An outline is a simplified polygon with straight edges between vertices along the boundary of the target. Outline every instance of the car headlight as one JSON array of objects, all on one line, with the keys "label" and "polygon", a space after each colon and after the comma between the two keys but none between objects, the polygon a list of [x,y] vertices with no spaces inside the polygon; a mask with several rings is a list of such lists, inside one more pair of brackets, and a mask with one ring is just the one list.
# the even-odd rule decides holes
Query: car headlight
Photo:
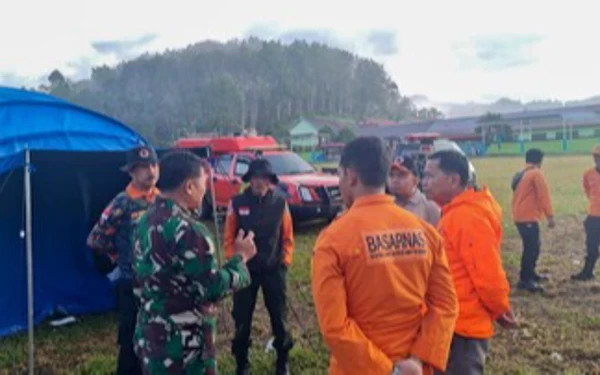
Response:
[{"label": "car headlight", "polygon": [[299,187],[298,191],[300,196],[302,200],[306,202],[310,202],[313,201],[313,198],[309,189],[305,187]]}]

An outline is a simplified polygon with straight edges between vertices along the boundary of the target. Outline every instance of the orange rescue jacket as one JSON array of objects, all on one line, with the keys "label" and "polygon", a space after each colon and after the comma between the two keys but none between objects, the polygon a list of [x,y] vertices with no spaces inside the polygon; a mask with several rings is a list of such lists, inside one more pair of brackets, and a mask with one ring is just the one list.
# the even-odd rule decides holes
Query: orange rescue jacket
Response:
[{"label": "orange rescue jacket", "polygon": [[509,309],[509,297],[510,287],[501,261],[502,221],[501,208],[488,190],[484,188],[479,191],[468,189],[442,208],[442,217],[438,228],[442,234],[459,304],[459,313],[455,331],[459,335],[470,338],[487,339],[494,335],[494,321]]},{"label": "orange rescue jacket", "polygon": [[512,209],[513,219],[515,223],[537,222],[547,217],[553,216],[553,212],[548,185],[541,169],[530,164],[525,167],[529,169],[524,174],[513,195],[512,202]]},{"label": "orange rescue jacket", "polygon": [[600,217],[600,172],[595,168],[591,168],[584,173],[583,180],[583,185],[584,191],[589,202],[588,207],[588,215],[596,217]]},{"label": "orange rescue jacket", "polygon": [[317,239],[312,266],[312,288],[320,328],[331,354],[330,374],[350,374],[390,375],[395,361],[414,356],[422,360],[426,373],[431,373],[431,366],[445,371],[458,308],[449,268],[439,233],[423,220],[395,205],[393,197],[381,194],[358,199],[346,213],[334,221]]}]

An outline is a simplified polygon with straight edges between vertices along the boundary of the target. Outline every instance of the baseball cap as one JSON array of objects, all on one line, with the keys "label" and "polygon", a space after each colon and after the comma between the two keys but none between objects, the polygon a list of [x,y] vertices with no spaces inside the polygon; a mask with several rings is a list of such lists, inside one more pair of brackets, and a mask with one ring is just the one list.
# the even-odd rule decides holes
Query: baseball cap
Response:
[{"label": "baseball cap", "polygon": [[411,173],[416,176],[418,176],[418,173],[414,161],[411,157],[407,156],[402,156],[397,158],[394,162],[391,167],[392,170],[396,170],[402,173]]},{"label": "baseball cap", "polygon": [[130,171],[132,167],[138,164],[158,164],[158,158],[155,150],[151,147],[145,146],[141,146],[128,151],[126,156],[127,160],[127,164],[121,167],[121,170],[125,172]]}]

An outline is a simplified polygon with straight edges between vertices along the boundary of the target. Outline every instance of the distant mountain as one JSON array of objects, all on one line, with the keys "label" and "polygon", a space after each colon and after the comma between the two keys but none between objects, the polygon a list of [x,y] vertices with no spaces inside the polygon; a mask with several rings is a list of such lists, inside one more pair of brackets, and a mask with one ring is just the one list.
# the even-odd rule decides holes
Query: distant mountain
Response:
[{"label": "distant mountain", "polygon": [[538,110],[556,108],[566,106],[578,106],[600,104],[600,96],[595,96],[587,99],[581,100],[562,102],[558,100],[541,100],[528,102],[524,103],[520,101],[507,98],[503,98],[491,103],[472,102],[462,103],[458,103],[434,101],[423,95],[414,95],[409,98],[418,108],[431,107],[435,107],[441,110],[447,118],[475,116],[480,116],[488,112],[499,113],[504,113],[517,112],[527,110]]}]

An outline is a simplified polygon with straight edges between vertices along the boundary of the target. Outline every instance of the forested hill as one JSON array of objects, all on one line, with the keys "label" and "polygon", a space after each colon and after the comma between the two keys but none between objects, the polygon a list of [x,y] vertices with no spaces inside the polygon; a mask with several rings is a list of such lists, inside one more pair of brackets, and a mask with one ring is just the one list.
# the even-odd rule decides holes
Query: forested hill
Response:
[{"label": "forested hill", "polygon": [[158,144],[166,144],[181,136],[197,132],[218,131],[223,133],[247,127],[256,127],[260,133],[286,134],[290,123],[300,115],[322,115],[360,119],[376,117],[399,120],[409,116],[415,111],[409,99],[401,96],[397,86],[380,65],[372,60],[361,58],[348,52],[318,44],[299,42],[287,45],[271,41],[267,42],[252,38],[244,41],[232,41],[227,43],[203,42],[181,50],[167,51],[161,54],[145,55],[112,68],[106,66],[94,68],[89,80],[74,82],[66,81],[60,72],[54,71],[49,78],[50,93],[114,117],[130,125]]}]

